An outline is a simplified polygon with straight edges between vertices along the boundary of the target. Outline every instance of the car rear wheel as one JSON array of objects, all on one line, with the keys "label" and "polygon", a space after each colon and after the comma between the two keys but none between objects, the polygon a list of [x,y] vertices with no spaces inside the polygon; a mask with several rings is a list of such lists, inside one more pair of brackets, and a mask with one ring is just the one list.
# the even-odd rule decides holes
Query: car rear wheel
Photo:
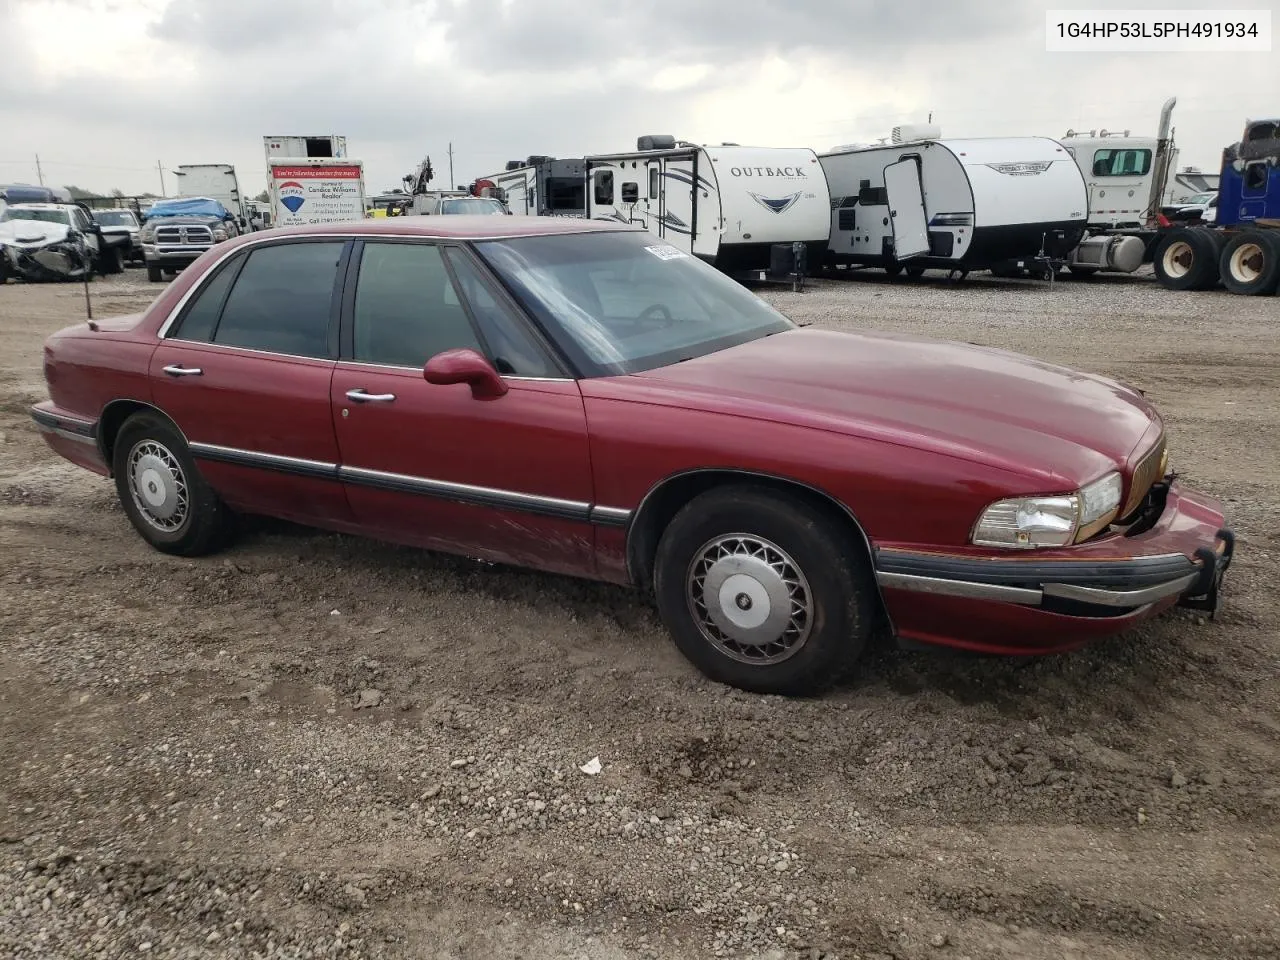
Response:
[{"label": "car rear wheel", "polygon": [[870,635],[876,604],[872,572],[859,544],[848,543],[833,528],[831,519],[805,502],[761,488],[738,486],[710,491],[690,501],[671,521],[659,542],[653,583],[661,616],[680,651],[710,679],[753,692],[787,695],[811,695],[840,680],[853,666]]},{"label": "car rear wheel", "polygon": [[138,413],[130,417],[121,428],[114,443],[113,466],[118,496],[125,511],[136,530],[147,542],[160,551],[181,556],[198,556],[216,551],[227,541],[234,525],[232,515],[199,473],[182,436],[167,420],[153,413]]}]

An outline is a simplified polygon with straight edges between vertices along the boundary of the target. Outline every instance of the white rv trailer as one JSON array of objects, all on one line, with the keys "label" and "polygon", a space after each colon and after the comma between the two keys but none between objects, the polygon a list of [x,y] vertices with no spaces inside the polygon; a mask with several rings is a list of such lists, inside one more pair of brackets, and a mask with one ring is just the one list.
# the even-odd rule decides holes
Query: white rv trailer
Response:
[{"label": "white rv trailer", "polygon": [[814,152],[806,148],[763,148],[724,144],[717,146],[678,142],[670,136],[639,137],[637,151],[585,157],[586,217],[639,224],[674,247],[699,257],[730,274],[754,272],[774,267],[773,246],[805,244],[809,258],[820,255],[828,239],[830,203],[826,180]]},{"label": "white rv trailer", "polygon": [[1086,188],[1080,172],[1060,143],[1041,137],[963,139],[941,139],[941,131],[931,124],[894,129],[894,143],[840,147],[819,157],[833,198],[826,265],[880,266],[893,275],[905,269],[914,276],[934,267],[961,274],[1019,260],[1042,263],[1041,271],[1047,276],[1054,249],[1070,249],[1086,225]]},{"label": "white rv trailer", "polygon": [[473,185],[473,191],[477,196],[495,197],[502,200],[513,215],[586,217],[584,163],[582,159],[559,159],[547,156],[529,156],[525,161],[509,161],[503,172],[478,178]]}]

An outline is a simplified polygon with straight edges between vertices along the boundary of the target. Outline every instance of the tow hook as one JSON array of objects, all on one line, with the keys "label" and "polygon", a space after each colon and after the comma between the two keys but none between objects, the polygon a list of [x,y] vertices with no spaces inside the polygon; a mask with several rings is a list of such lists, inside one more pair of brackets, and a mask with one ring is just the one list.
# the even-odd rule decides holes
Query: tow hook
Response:
[{"label": "tow hook", "polygon": [[1220,585],[1223,574],[1230,564],[1234,550],[1235,538],[1232,531],[1224,528],[1218,532],[1217,539],[1221,545],[1221,552],[1216,548],[1203,547],[1196,550],[1195,556],[1200,562],[1200,576],[1179,599],[1178,606],[1207,613],[1210,619],[1214,618],[1220,605]]}]

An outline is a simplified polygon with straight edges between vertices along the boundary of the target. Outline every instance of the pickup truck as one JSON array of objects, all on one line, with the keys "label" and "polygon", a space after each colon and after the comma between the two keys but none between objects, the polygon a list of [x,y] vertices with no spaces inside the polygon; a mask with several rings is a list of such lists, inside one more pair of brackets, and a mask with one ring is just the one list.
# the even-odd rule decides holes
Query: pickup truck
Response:
[{"label": "pickup truck", "polygon": [[211,247],[240,234],[235,218],[219,201],[208,198],[187,198],[157,201],[145,214],[140,239],[149,282],[159,282],[190,265]]}]

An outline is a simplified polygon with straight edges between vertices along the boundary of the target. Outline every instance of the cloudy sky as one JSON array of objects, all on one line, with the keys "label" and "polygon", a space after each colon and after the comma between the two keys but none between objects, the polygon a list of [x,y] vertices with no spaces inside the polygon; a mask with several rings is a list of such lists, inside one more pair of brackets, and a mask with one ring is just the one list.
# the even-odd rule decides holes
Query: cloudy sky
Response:
[{"label": "cloudy sky", "polygon": [[[40,154],[46,183],[135,192],[159,190],[160,173],[183,163],[235,163],[246,194],[264,186],[263,135],[344,134],[365,165],[370,192],[390,188],[427,153],[447,185],[447,144],[454,146],[454,179],[461,184],[531,153],[571,156],[631,148],[640,133],[669,133],[692,141],[826,148],[886,136],[893,124],[934,119],[948,136],[1061,135],[1069,128],[1109,128],[1154,133],[1163,99],[1178,96],[1174,118],[1181,162],[1216,170],[1221,147],[1239,138],[1244,118],[1280,114],[1280,53],[1046,53],[1045,10],[1091,4],[1019,0],[378,0],[0,0],[0,182],[36,182],[35,154]],[[1274,8],[1276,0],[1199,0],[1200,9]]]}]

